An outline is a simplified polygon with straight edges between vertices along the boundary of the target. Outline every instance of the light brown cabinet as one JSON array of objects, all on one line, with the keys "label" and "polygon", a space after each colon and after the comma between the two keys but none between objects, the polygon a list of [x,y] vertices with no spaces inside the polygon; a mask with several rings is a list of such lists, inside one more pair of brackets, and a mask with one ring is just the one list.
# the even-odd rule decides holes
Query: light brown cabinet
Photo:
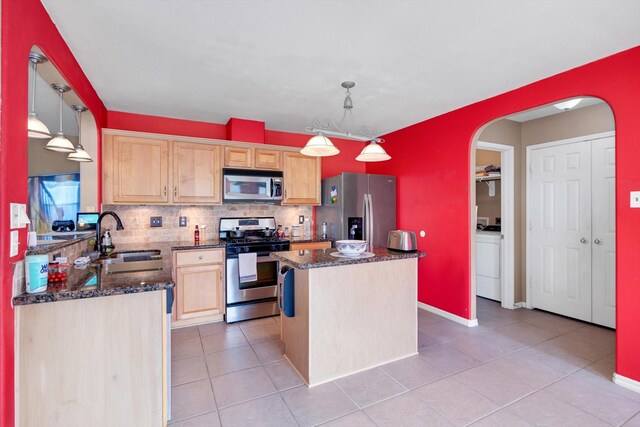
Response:
[{"label": "light brown cabinet", "polygon": [[207,250],[179,251],[174,252],[174,278],[176,285],[175,310],[176,314],[174,326],[179,326],[221,320],[225,309],[224,282],[224,251],[220,249],[211,249]]},{"label": "light brown cabinet", "polygon": [[168,140],[153,139],[124,136],[112,136],[105,138],[105,182],[111,182],[110,188],[105,188],[105,198],[107,202],[112,201],[116,203],[168,203],[170,196],[168,188],[169,167]]},{"label": "light brown cabinet", "polygon": [[222,167],[283,171],[284,184],[283,205],[319,205],[321,201],[321,158],[305,156],[292,147],[257,144],[240,143],[231,141],[211,140],[105,129],[103,133],[103,174],[102,201],[106,204],[149,204],[168,205],[172,204],[213,205],[222,203]]},{"label": "light brown cabinet", "polygon": [[327,249],[330,249],[332,245],[330,241],[322,241],[318,242],[290,242],[290,251],[301,250]]},{"label": "light brown cabinet", "polygon": [[224,167],[253,168],[253,148],[248,147],[224,146]]},{"label": "light brown cabinet", "polygon": [[319,205],[321,201],[321,166],[319,157],[311,157],[293,152],[284,152],[283,178],[285,190],[282,205]]},{"label": "light brown cabinet", "polygon": [[281,157],[282,151],[268,149],[256,148],[254,151],[254,163],[256,169],[281,170]]},{"label": "light brown cabinet", "polygon": [[221,204],[221,146],[217,145],[165,139],[144,138],[131,136],[105,134],[103,141],[103,203],[186,204]]},{"label": "light brown cabinet", "polygon": [[173,142],[173,203],[205,203],[216,204],[221,202],[221,181],[220,158],[221,147],[215,145],[185,142]]},{"label": "light brown cabinet", "polygon": [[282,170],[281,161],[281,151],[272,149],[232,146],[224,146],[224,167],[243,168],[255,169],[278,170]]}]

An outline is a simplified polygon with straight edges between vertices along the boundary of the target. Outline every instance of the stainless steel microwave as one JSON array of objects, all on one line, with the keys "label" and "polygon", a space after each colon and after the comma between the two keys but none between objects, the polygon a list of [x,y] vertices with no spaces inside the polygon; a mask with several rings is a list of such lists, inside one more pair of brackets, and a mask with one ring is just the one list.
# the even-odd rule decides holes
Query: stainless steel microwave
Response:
[{"label": "stainless steel microwave", "polygon": [[223,202],[240,203],[245,202],[256,202],[281,203],[283,192],[283,176],[282,172],[276,171],[234,169],[223,169]]}]

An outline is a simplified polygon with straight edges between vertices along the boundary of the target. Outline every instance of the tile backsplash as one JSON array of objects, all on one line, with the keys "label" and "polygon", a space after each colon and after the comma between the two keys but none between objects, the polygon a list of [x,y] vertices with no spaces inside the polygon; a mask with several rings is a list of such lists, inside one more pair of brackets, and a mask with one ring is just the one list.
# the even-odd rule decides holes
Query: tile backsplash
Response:
[{"label": "tile backsplash", "polygon": [[[312,206],[281,206],[265,204],[229,204],[214,206],[194,206],[180,205],[172,206],[150,205],[110,205],[104,204],[102,211],[114,211],[121,219],[125,229],[117,232],[114,219],[108,216],[103,219],[102,226],[103,230],[109,227],[115,244],[167,241],[189,241],[193,239],[193,232],[196,224],[200,227],[206,224],[206,232],[200,231],[200,240],[218,239],[219,218],[225,217],[274,216],[277,224],[290,227],[297,224],[299,215],[303,215],[310,218],[312,214]],[[150,227],[150,216],[162,216],[162,227]],[[179,227],[179,216],[187,216],[187,227]]]}]

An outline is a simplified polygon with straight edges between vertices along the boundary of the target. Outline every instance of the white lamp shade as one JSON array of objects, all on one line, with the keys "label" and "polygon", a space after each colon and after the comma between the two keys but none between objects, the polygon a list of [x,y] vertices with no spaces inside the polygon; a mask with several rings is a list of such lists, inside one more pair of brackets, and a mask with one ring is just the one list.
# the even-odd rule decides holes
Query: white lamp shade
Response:
[{"label": "white lamp shade", "polygon": [[75,150],[74,152],[70,153],[67,157],[68,160],[76,161],[81,162],[91,162],[93,161],[91,157],[87,151],[86,152],[82,146],[83,145],[78,145]]},{"label": "white lamp shade", "polygon": [[577,99],[573,99],[559,103],[554,104],[555,107],[561,110],[565,110],[565,111],[573,108],[578,105],[581,101],[583,99],[579,98],[575,98]]},{"label": "white lamp shade", "polygon": [[75,151],[73,144],[65,137],[63,133],[60,132],[53,138],[48,142],[45,148],[49,150],[60,152],[65,152],[70,153]]},{"label": "white lamp shade", "polygon": [[337,155],[340,151],[333,144],[328,138],[323,135],[316,135],[309,139],[309,140],[303,149],[300,150],[301,153],[305,155],[317,157],[321,157]]},{"label": "white lamp shade", "polygon": [[385,161],[391,159],[391,155],[390,157],[381,146],[374,141],[371,141],[362,151],[356,158],[357,161],[368,162],[374,162]]},{"label": "white lamp shade", "polygon": [[35,113],[29,113],[28,120],[28,138],[37,138],[42,139],[51,138],[51,134],[45,124],[39,119]]}]

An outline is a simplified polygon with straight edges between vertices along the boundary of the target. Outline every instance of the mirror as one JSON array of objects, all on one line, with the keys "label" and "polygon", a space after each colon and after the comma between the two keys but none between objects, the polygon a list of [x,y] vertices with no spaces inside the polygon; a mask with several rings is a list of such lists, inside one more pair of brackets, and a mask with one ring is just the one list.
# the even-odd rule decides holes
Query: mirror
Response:
[{"label": "mirror", "polygon": [[[95,120],[89,109],[80,115],[80,127],[72,105],[85,105],[72,88],[63,95],[62,131],[67,139],[75,146],[80,142],[94,162],[80,162],[67,160],[68,153],[52,151],[44,148],[51,138],[29,138],[28,149],[28,215],[32,222],[31,229],[39,234],[51,233],[53,220],[72,220],[75,224],[77,212],[96,212],[98,207],[97,180],[97,130]],[[53,137],[60,129],[60,95],[51,85],[69,85],[50,59],[38,65],[35,77],[36,86],[35,111],[38,117],[46,126]],[[31,112],[33,91],[33,65],[28,61],[29,91],[28,107]],[[39,48],[35,46],[31,50],[45,56]]]}]

